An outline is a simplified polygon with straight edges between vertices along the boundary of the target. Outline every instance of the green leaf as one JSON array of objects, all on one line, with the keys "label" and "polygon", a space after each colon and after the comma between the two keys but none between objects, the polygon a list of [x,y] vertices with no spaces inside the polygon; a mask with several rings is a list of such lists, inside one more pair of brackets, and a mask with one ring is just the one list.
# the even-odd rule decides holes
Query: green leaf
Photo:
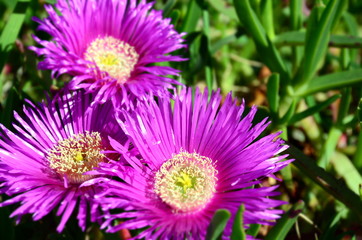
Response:
[{"label": "green leaf", "polygon": [[247,234],[248,235],[256,237],[259,232],[261,225],[259,224],[250,224],[249,229],[248,228],[246,232]]},{"label": "green leaf", "polygon": [[305,96],[318,92],[345,87],[362,83],[362,69],[357,69],[353,70],[338,72],[318,77],[314,78],[309,84],[309,86],[308,86],[303,89],[299,89],[299,91],[295,93],[299,96]]},{"label": "green leaf", "polygon": [[279,106],[279,86],[280,82],[279,78],[279,74],[275,73],[274,73],[269,77],[267,85],[267,99],[269,104],[269,108],[272,114],[277,114]]},{"label": "green leaf", "polygon": [[343,11],[342,7],[345,3],[346,0],[330,0],[325,8],[319,20],[320,7],[315,7],[312,11],[308,24],[306,36],[305,40],[306,42],[303,63],[302,61],[302,66],[299,70],[294,80],[294,85],[298,87],[302,86],[309,82],[314,75],[318,68],[320,60],[324,57],[326,50],[328,46],[329,37],[331,29],[336,18],[340,15],[340,11]]},{"label": "green leaf", "polygon": [[177,10],[172,10],[172,12],[171,12],[169,17],[172,19],[171,24],[175,25],[178,21],[180,16],[180,11],[176,9]]},{"label": "green leaf", "polygon": [[195,31],[196,27],[197,24],[202,12],[200,7],[197,2],[197,0],[190,0],[189,2],[185,19],[183,19],[183,23],[181,27],[180,32],[185,32],[190,33],[194,31]]},{"label": "green leaf", "polygon": [[234,222],[233,224],[231,236],[231,240],[244,240],[246,239],[246,235],[244,227],[243,218],[243,214],[245,210],[245,206],[242,204],[239,208],[235,216]]},{"label": "green leaf", "polygon": [[323,142],[323,146],[318,161],[318,165],[325,169],[326,169],[329,164],[331,157],[334,153],[339,140],[342,134],[342,130],[338,127],[336,126],[332,126],[327,135],[327,139]]},{"label": "green leaf", "polygon": [[222,209],[220,209],[216,211],[211,222],[208,227],[206,236],[206,240],[215,240],[219,238],[219,236],[221,236],[227,223],[231,216],[230,212],[228,210]]},{"label": "green leaf", "polygon": [[13,86],[13,88],[9,90],[8,95],[5,101],[4,102],[4,107],[0,113],[0,121],[5,127],[10,128],[11,128],[11,124],[13,120],[13,111],[20,108],[22,104],[22,101],[20,96],[15,88]]},{"label": "green leaf", "polygon": [[274,227],[269,231],[267,237],[266,235],[265,240],[281,240],[285,239],[285,238],[296,221],[298,216],[302,211],[304,207],[304,201],[300,200],[286,213],[279,219]]},{"label": "green leaf", "polygon": [[234,0],[235,8],[240,21],[245,28],[250,33],[254,40],[259,53],[261,52],[266,65],[274,72],[278,72],[281,78],[282,86],[286,87],[290,79],[289,73],[287,68],[277,49],[271,41],[257,16],[253,9],[251,7],[249,0]]},{"label": "green leaf", "polygon": [[202,12],[203,20],[203,30],[204,34],[201,39],[201,51],[205,51],[204,57],[205,61],[205,73],[206,83],[210,94],[211,94],[213,87],[213,72],[212,59],[210,43],[210,24],[209,13],[208,11],[206,2],[203,2],[203,8]]},{"label": "green leaf", "polygon": [[357,110],[357,115],[360,122],[362,128],[362,98],[361,98],[358,105]]},{"label": "green leaf", "polygon": [[294,115],[297,104],[297,99],[295,99],[297,98],[293,99],[287,111],[283,117],[281,118],[280,123],[282,123],[283,124],[288,122],[293,116]]},{"label": "green leaf", "polygon": [[334,155],[333,156],[331,161],[334,166],[334,168],[337,173],[340,177],[344,179],[347,185],[351,190],[357,194],[359,194],[359,185],[362,184],[362,177],[354,165],[348,157],[342,153],[336,151]]},{"label": "green leaf", "polygon": [[19,33],[25,18],[25,13],[28,7],[30,0],[18,0],[18,1],[13,12],[10,16],[7,23],[4,28],[3,32],[1,33],[0,40],[0,70],[4,68],[3,67],[7,59],[9,51],[11,50]]},{"label": "green leaf", "polygon": [[288,124],[292,125],[293,124],[305,118],[321,111],[330,105],[342,96],[341,94],[337,94],[320,103],[316,105],[311,107],[304,111],[294,115],[289,121]]},{"label": "green leaf", "polygon": [[234,8],[229,6],[226,3],[228,2],[221,0],[208,0],[208,1],[213,8],[217,11],[229,17],[233,20],[238,20],[238,18]]},{"label": "green leaf", "polygon": [[302,11],[303,1],[301,0],[291,0],[290,3],[290,12],[291,28],[295,30],[297,30],[301,28],[302,24]]},{"label": "green leaf", "polygon": [[262,23],[266,31],[267,35],[270,39],[274,39],[275,35],[273,19],[273,0],[261,0],[260,5],[261,17]]},{"label": "green leaf", "polygon": [[289,148],[284,152],[290,155],[290,157],[295,159],[293,163],[300,171],[303,174],[307,176],[325,190],[325,191],[333,196],[352,210],[352,212],[358,216],[361,221],[362,219],[362,202],[359,196],[347,187],[340,181],[339,181],[329,173],[322,168],[317,165],[313,159],[311,159],[298,149],[293,146],[289,143]]},{"label": "green leaf", "polygon": [[170,16],[171,12],[172,12],[172,8],[173,8],[176,2],[175,0],[168,0],[163,9],[163,15],[166,17]]},{"label": "green leaf", "polygon": [[323,240],[327,240],[334,239],[336,235],[340,221],[341,221],[341,217],[345,214],[346,214],[346,208],[345,210],[338,212],[331,222],[329,226],[325,232],[322,235],[320,239]]},{"label": "green leaf", "polygon": [[[278,35],[276,37],[273,42],[278,46],[286,46],[284,45],[293,46],[300,46],[305,45],[305,40],[306,34],[305,32],[297,31],[291,31],[289,32],[285,32]],[[362,38],[360,37],[349,35],[331,35],[329,40],[327,44],[332,47],[347,48],[362,48]]]},{"label": "green leaf", "polygon": [[217,41],[213,44],[212,43],[211,50],[211,54],[214,54],[225,45],[229,44],[229,43],[233,42],[238,39],[239,36],[235,35],[237,34],[234,34],[230,35]]},{"label": "green leaf", "polygon": [[337,126],[343,126],[343,123],[345,118],[348,114],[352,98],[352,89],[350,88],[344,88],[346,89],[342,89],[342,97],[338,111],[338,115],[337,120],[336,122]]}]

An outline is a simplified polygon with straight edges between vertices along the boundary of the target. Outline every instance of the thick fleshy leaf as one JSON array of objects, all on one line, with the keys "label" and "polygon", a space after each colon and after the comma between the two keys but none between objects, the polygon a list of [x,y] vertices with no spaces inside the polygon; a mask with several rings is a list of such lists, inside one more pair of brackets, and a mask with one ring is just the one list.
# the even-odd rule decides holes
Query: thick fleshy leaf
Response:
[{"label": "thick fleshy leaf", "polygon": [[244,205],[241,205],[238,210],[235,216],[232,230],[231,239],[232,240],[244,240],[246,239],[246,235],[243,222],[243,214],[245,210],[245,209]]},{"label": "thick fleshy leaf", "polygon": [[338,175],[344,179],[348,187],[357,194],[359,194],[359,187],[362,183],[362,177],[361,175],[356,168],[349,158],[344,154],[337,151],[333,157],[332,158],[332,163],[334,166],[334,168]]},{"label": "thick fleshy leaf", "polygon": [[362,83],[362,69],[356,69],[354,70],[338,72],[318,77],[314,78],[306,88],[300,89],[301,90],[295,93],[300,96],[305,96],[318,92],[345,87]]},{"label": "thick fleshy leaf", "polygon": [[[314,8],[309,19],[305,41],[306,41],[305,46],[304,58],[302,64],[302,66],[299,70],[294,80],[294,85],[298,87],[305,85],[312,79],[318,69],[320,60],[324,57],[327,48],[331,30],[334,22],[337,17],[343,9],[342,6],[345,4],[346,0],[330,0],[327,5],[326,8],[317,6]],[[321,12],[321,16],[319,16]]]},{"label": "thick fleshy leaf", "polygon": [[210,224],[207,230],[206,240],[214,240],[218,239],[219,236],[221,236],[226,225],[231,216],[230,212],[228,210],[222,209],[220,209],[216,211]]},{"label": "thick fleshy leaf", "polygon": [[[274,40],[274,43],[279,46],[283,46],[287,45],[294,46],[304,45],[305,43],[306,32],[296,31],[292,31],[290,32],[285,32],[278,35],[276,37]],[[347,35],[331,35],[329,40],[328,42],[328,46],[334,47],[347,48],[362,48],[362,38],[360,37],[353,36]]]},{"label": "thick fleshy leaf", "polygon": [[333,96],[324,101],[313,106],[302,112],[295,114],[289,121],[289,123],[290,125],[316,113],[319,112],[329,106],[334,102],[342,96],[339,94],[337,94]]},{"label": "thick fleshy leaf", "polygon": [[278,112],[279,104],[279,86],[280,82],[279,78],[279,74],[274,73],[269,77],[267,85],[267,99],[269,104],[269,108],[271,112],[271,113],[275,114]]},{"label": "thick fleshy leaf", "polygon": [[296,221],[298,216],[302,211],[304,207],[304,202],[300,200],[286,213],[279,219],[274,227],[269,231],[267,237],[266,235],[265,240],[281,240],[285,239],[285,238]]},{"label": "thick fleshy leaf", "polygon": [[300,171],[302,173],[306,175],[326,191],[344,204],[348,207],[362,220],[362,201],[359,196],[330,174],[316,164],[314,160],[311,159],[298,149],[292,146],[290,146],[285,152],[295,159],[293,163]]},{"label": "thick fleshy leaf", "polygon": [[[25,18],[25,14],[27,9],[30,2],[30,0],[18,0],[16,4],[15,8],[13,12],[10,16],[1,34],[0,39],[0,70],[2,69],[5,63],[8,56],[9,50],[12,48],[19,33]],[[0,93],[2,84],[0,81]]]},{"label": "thick fleshy leaf", "polygon": [[263,54],[263,58],[267,66],[274,72],[278,72],[281,77],[281,82],[289,82],[290,77],[287,68],[278,51],[274,45],[271,41],[262,25],[255,12],[252,8],[249,0],[234,0],[234,5],[238,16],[241,23],[251,35],[254,40],[259,52]]}]

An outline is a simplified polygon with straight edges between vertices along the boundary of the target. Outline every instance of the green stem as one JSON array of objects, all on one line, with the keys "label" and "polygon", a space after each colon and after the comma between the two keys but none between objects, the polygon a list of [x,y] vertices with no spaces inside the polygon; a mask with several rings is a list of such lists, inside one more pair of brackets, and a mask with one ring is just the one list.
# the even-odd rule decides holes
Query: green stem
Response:
[{"label": "green stem", "polygon": [[306,175],[326,191],[347,206],[355,214],[362,220],[362,201],[358,195],[351,190],[340,181],[339,181],[330,174],[320,167],[311,159],[298,149],[291,145],[286,151],[290,156],[296,160],[292,163],[300,170],[301,173]]},{"label": "green stem", "polygon": [[[291,166],[290,164],[288,165],[280,171],[281,174],[283,178],[285,185],[290,192],[293,193],[294,191],[293,177],[292,172]],[[287,141],[288,139],[287,129],[285,126],[282,130],[281,138],[282,138]]]},{"label": "green stem", "polygon": [[323,168],[324,168],[325,170],[329,163],[329,161],[335,150],[342,133],[341,129],[335,126],[333,126],[330,130],[328,134],[328,136],[322,148],[322,152],[318,161],[318,165]]},{"label": "green stem", "polygon": [[206,82],[208,89],[210,95],[213,88],[213,82],[212,67],[212,63],[210,45],[210,26],[209,13],[207,9],[206,3],[203,5],[205,5],[202,12],[203,20],[203,24],[204,24],[203,28],[204,34],[206,37],[206,46],[208,54],[207,53],[208,59],[206,59],[205,74]]},{"label": "green stem", "polygon": [[275,35],[273,20],[273,1],[271,0],[262,0],[260,6],[261,4],[261,17],[262,23],[266,31],[268,37],[272,40],[274,39]]}]

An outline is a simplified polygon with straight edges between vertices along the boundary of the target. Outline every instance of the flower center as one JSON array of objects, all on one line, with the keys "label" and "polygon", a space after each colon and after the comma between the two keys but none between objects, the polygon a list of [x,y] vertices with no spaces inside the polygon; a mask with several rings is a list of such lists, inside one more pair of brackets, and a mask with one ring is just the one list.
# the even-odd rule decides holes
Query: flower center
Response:
[{"label": "flower center", "polygon": [[127,81],[131,74],[134,68],[138,61],[139,56],[133,47],[126,43],[120,40],[110,36],[107,36],[102,38],[97,38],[93,41],[90,44],[86,50],[84,56],[86,60],[91,61],[103,72],[107,72],[110,77],[117,79],[118,83],[123,83]]},{"label": "flower center", "polygon": [[84,173],[91,170],[95,167],[97,167],[99,162],[103,162],[106,156],[100,152],[104,150],[101,137],[98,132],[87,132],[76,134],[69,138],[64,140],[59,141],[57,144],[52,147],[48,153],[47,158],[49,162],[51,168],[61,175],[66,177],[70,183],[78,184],[90,179],[95,176],[89,175],[81,175]]},{"label": "flower center", "polygon": [[187,212],[199,210],[205,207],[216,191],[217,172],[211,159],[200,155],[196,153],[190,153],[181,150],[181,152],[165,162],[158,171],[155,176],[155,183],[154,190],[157,195],[176,212]]}]

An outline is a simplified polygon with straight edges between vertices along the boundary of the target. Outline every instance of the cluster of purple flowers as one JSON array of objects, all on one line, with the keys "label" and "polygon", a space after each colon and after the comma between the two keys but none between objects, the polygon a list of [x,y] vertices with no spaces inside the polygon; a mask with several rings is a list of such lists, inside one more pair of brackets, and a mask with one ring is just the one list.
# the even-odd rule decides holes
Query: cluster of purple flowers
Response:
[{"label": "cluster of purple flowers", "polygon": [[[24,214],[33,214],[33,219],[38,220],[57,208],[56,214],[61,217],[57,230],[61,233],[72,214],[76,215],[80,228],[84,231],[88,221],[97,222],[109,231],[114,232],[123,229],[144,229],[135,239],[204,239],[207,228],[216,210],[221,208],[229,210],[234,216],[242,203],[245,207],[244,218],[245,228],[251,224],[272,224],[282,211],[274,208],[285,202],[269,198],[276,195],[276,186],[260,187],[264,177],[275,177],[274,173],[286,166],[291,160],[284,161],[286,155],[280,155],[287,147],[276,133],[259,138],[269,123],[266,119],[256,125],[251,124],[258,108],[252,107],[246,114],[244,102],[239,107],[229,93],[223,103],[220,91],[210,92],[185,87],[176,95],[175,85],[183,85],[169,76],[178,76],[178,70],[165,66],[154,65],[159,62],[180,61],[185,59],[167,54],[184,47],[181,34],[176,32],[169,19],[163,19],[161,11],[152,10],[152,4],[142,0],[60,0],[53,6],[46,6],[49,17],[42,20],[36,19],[41,30],[51,34],[51,42],[33,37],[41,47],[31,47],[43,60],[39,65],[39,69],[50,69],[55,78],[66,73],[74,78],[55,97],[37,105],[28,102],[19,116],[16,112],[13,132],[1,125],[0,134],[0,192],[12,196],[0,205],[21,204],[11,215],[19,222]],[[230,237],[232,226],[231,220],[224,230],[223,239]]]}]

